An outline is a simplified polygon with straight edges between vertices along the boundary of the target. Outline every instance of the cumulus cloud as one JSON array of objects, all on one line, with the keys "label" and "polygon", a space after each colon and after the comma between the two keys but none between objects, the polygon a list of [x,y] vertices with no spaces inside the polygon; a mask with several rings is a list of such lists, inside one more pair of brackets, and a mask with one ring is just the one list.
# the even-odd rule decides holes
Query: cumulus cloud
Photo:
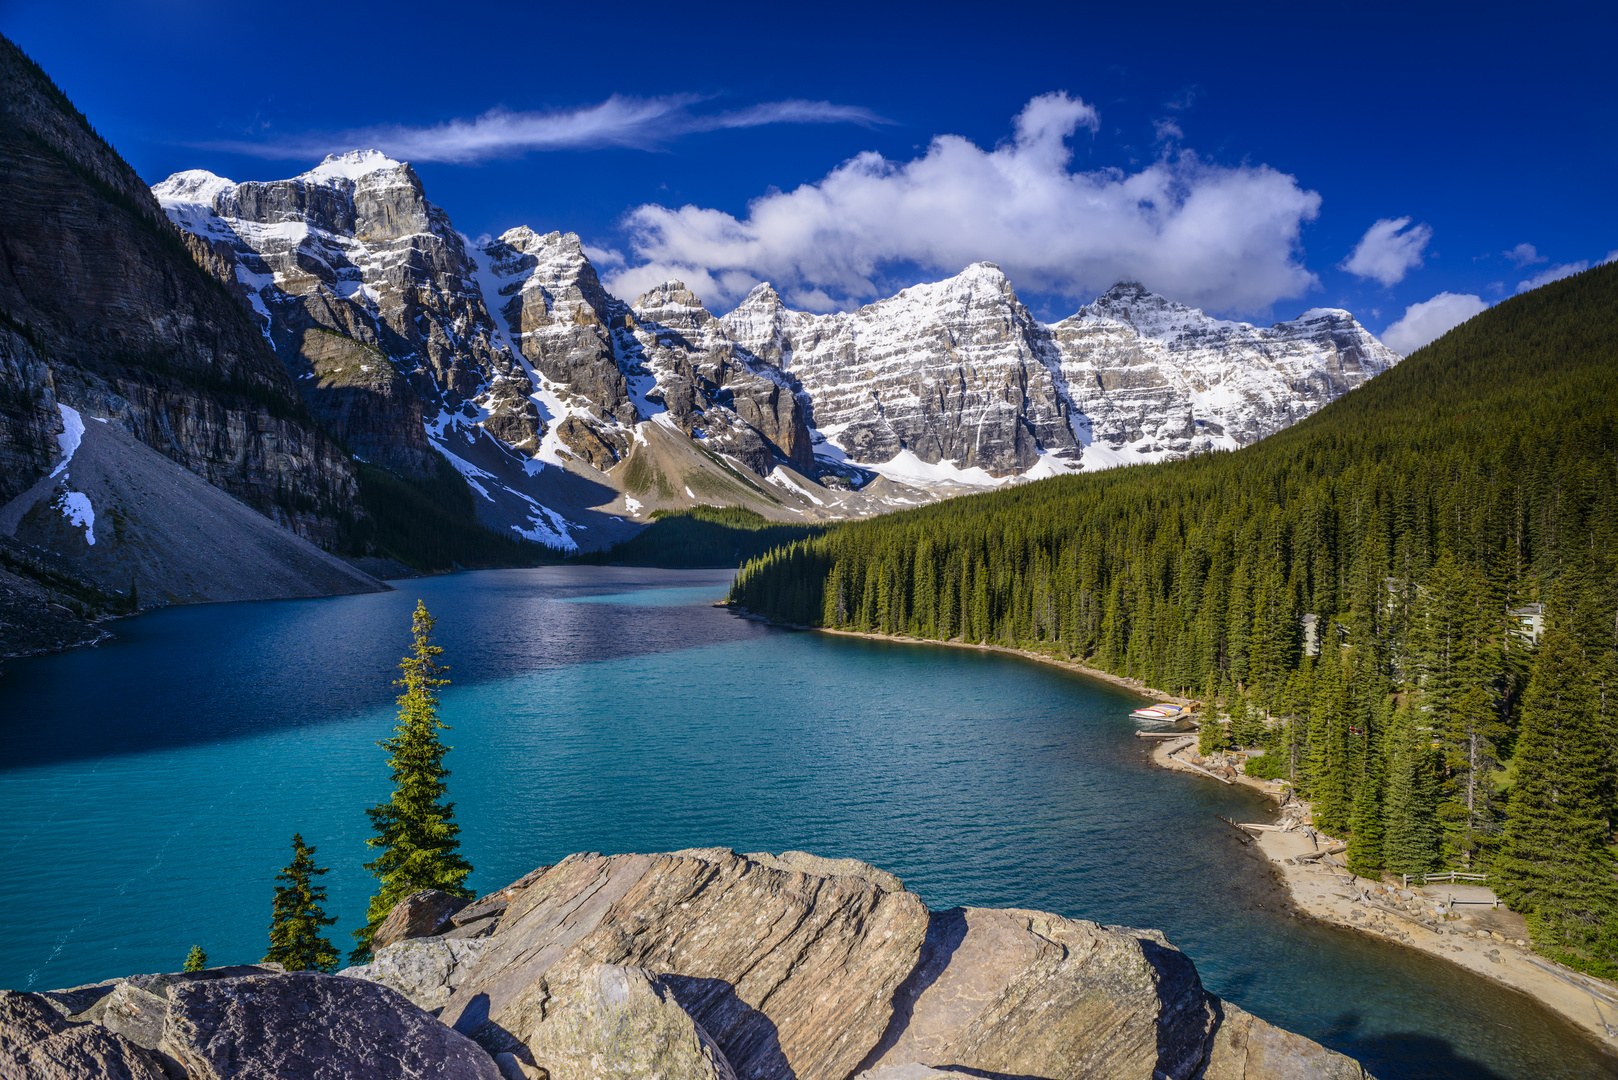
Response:
[{"label": "cumulus cloud", "polygon": [[[1589,269],[1592,264],[1586,260],[1554,265],[1549,267],[1532,277],[1519,282],[1516,291],[1521,293]],[[1611,251],[1603,258],[1597,261],[1596,266],[1618,261],[1618,249]],[[1537,261],[1546,261],[1543,258]]]},{"label": "cumulus cloud", "polygon": [[1548,257],[1539,254],[1534,244],[1527,243],[1521,243],[1503,254],[1520,268],[1524,266],[1548,261]]},{"label": "cumulus cloud", "polygon": [[419,162],[471,163],[541,151],[611,148],[656,149],[679,137],[700,132],[788,123],[851,123],[870,126],[889,122],[866,108],[821,101],[793,100],[762,103],[731,111],[700,112],[692,108],[705,100],[695,94],[640,98],[614,95],[605,101],[583,108],[542,112],[494,109],[472,119],[459,118],[431,126],[384,125],[326,133],[316,132],[266,141],[229,141],[198,144],[203,147],[274,160],[308,159],[360,147],[373,147],[397,158]]},{"label": "cumulus cloud", "polygon": [[1130,278],[1177,300],[1221,311],[1260,312],[1281,299],[1297,297],[1319,283],[1299,260],[1300,226],[1317,215],[1321,197],[1290,176],[1264,165],[1220,166],[1181,151],[1130,174],[1118,169],[1073,171],[1068,141],[1079,129],[1098,130],[1100,117],[1092,106],[1063,92],[1034,97],[1015,119],[1013,137],[990,151],[954,134],[936,136],[922,156],[901,162],[867,151],[840,165],[819,181],[754,199],[743,219],[713,208],[642,205],[627,217],[632,253],[639,262],[611,275],[610,285],[628,297],[669,278],[679,278],[716,308],[732,304],[757,282],[770,279],[791,303],[818,310],[851,306],[892,292],[891,274],[952,274],[976,260],[996,261],[1019,287],[1078,299]]},{"label": "cumulus cloud", "polygon": [[1452,293],[1445,291],[1426,301],[1410,305],[1402,317],[1387,328],[1380,337],[1386,345],[1402,355],[1407,355],[1488,308],[1488,304],[1477,295]]},{"label": "cumulus cloud", "polygon": [[1432,228],[1426,224],[1412,225],[1409,216],[1396,219],[1379,219],[1368,229],[1349,256],[1340,264],[1340,268],[1358,277],[1378,280],[1383,286],[1391,286],[1402,280],[1409,270],[1421,266],[1423,253],[1432,237]]}]

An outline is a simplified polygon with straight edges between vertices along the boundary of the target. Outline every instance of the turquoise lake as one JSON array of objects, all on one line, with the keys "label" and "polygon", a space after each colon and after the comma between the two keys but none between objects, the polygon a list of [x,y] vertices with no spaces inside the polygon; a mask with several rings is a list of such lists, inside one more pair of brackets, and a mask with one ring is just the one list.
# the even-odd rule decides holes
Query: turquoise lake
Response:
[{"label": "turquoise lake", "polygon": [[116,639],[65,655],[5,661],[0,683],[0,848],[7,868],[0,889],[9,924],[0,949],[0,987],[39,990],[131,973],[176,970],[194,943],[216,964],[253,961],[265,951],[273,877],[300,831],[326,867],[333,941],[346,953],[371,891],[364,810],[388,793],[381,740],[393,725],[393,678],[418,597],[434,612],[453,683],[442,696],[456,813],[479,893],[574,851],[652,851],[711,845],[858,857],[896,873],[935,910],[961,904],[1032,907],[1108,923],[1160,928],[1194,959],[1206,986],[1268,1020],[1356,1056],[1380,1077],[1618,1078],[1618,1060],[1529,1000],[1425,955],[1281,915],[1272,878],[1215,816],[1264,821],[1269,810],[1255,794],[1152,768],[1126,714],[1140,700],[1118,688],[1009,656],[934,646],[892,644],[770,628],[715,607],[730,573],[548,567],[401,581],[394,593],[329,599],[174,608],[111,624]]}]

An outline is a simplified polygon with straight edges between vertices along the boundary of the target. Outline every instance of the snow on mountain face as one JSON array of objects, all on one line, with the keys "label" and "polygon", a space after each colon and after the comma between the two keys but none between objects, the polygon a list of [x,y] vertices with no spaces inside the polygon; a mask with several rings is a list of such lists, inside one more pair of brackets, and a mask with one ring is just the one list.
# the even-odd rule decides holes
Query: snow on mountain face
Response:
[{"label": "snow on mountain face", "polygon": [[[418,476],[432,472],[434,450],[466,477],[486,522],[556,546],[609,541],[649,500],[668,508],[733,498],[775,515],[862,516],[984,486],[1245,445],[1288,425],[1400,360],[1344,311],[1318,308],[1267,328],[1217,319],[1124,282],[1054,326],[1037,322],[996,265],[981,262],[942,282],[918,285],[856,311],[821,315],[790,310],[767,283],[720,319],[680,282],[666,282],[629,304],[605,292],[577,234],[517,229],[472,249],[424,194],[414,170],[373,150],[334,156],[292,180],[241,184],[201,171],[180,172],[152,188],[172,221],[204,243],[197,255],[249,305],[321,420],[361,458]],[[861,488],[869,471],[888,478]]]},{"label": "snow on mountain face", "polygon": [[1209,450],[1247,445],[1293,423],[1401,360],[1342,309],[1312,309],[1295,319],[1266,327],[1215,319],[1151,293],[1135,283],[1120,283],[1072,316],[1048,328],[1058,356],[1054,369],[1086,446],[1086,469],[1133,461],[1161,460]]},{"label": "snow on mountain face", "polygon": [[769,285],[758,286],[724,321],[738,345],[795,377],[812,405],[814,425],[852,460],[878,469],[901,457],[956,470],[980,469],[993,479],[1107,467],[1247,444],[1292,423],[1400,360],[1342,310],[1318,309],[1268,328],[1215,319],[1124,282],[1054,327],[1037,324],[993,264],[976,264],[948,281],[915,287],[851,313],[816,315],[787,310]]},{"label": "snow on mountain face", "polygon": [[1046,363],[1047,335],[1017,298],[998,266],[981,262],[942,282],[917,286],[854,312],[819,315],[787,311],[771,287],[760,285],[723,321],[740,345],[795,377],[812,404],[814,424],[858,463],[884,463],[907,451],[925,464],[953,462],[958,469],[981,469],[994,478],[1027,472],[1044,452],[1063,460],[1077,457],[1066,409]]},{"label": "snow on mountain face", "polygon": [[371,150],[328,157],[318,167],[290,180],[238,184],[201,171],[178,173],[152,189],[174,224],[204,240],[260,319],[262,330],[295,375],[316,381],[307,396],[317,415],[362,458],[420,475],[430,466],[422,415],[469,409],[483,427],[517,449],[533,451],[541,431],[527,376],[498,342],[474,277],[475,265],[444,211],[428,202],[413,169]]}]

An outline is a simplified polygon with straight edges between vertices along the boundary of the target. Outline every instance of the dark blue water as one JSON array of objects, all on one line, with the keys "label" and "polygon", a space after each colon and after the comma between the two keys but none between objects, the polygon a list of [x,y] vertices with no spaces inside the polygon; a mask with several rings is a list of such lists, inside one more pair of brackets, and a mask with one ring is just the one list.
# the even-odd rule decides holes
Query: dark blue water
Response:
[{"label": "dark blue water", "polygon": [[0,880],[0,986],[38,989],[178,966],[195,943],[216,963],[252,961],[264,953],[273,877],[296,830],[317,846],[344,950],[370,896],[364,810],[388,791],[380,740],[392,727],[394,666],[408,643],[409,613],[419,596],[437,616],[454,684],[443,694],[453,798],[480,893],[576,850],[641,851],[711,845],[856,856],[897,873],[935,909],[960,904],[1032,907],[1112,923],[1158,927],[1194,958],[1208,987],[1267,1019],[1361,1058],[1380,1077],[1618,1077],[1618,1065],[1573,1028],[1520,996],[1426,956],[1280,915],[1274,881],[1214,816],[1253,820],[1268,812],[1254,794],[1153,769],[1125,714],[1138,700],[1116,688],[1008,656],[773,630],[714,608],[728,574],[554,567],[416,580],[387,595],[172,609],[116,624],[117,641],[60,656],[7,661],[0,686],[0,850],[8,871]]}]

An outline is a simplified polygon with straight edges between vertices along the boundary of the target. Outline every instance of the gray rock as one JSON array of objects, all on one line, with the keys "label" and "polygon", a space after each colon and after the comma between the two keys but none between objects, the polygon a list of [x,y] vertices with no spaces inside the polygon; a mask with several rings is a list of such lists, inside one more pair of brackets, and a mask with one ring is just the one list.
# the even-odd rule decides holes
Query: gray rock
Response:
[{"label": "gray rock", "polygon": [[767,866],[722,848],[663,855],[574,855],[512,897],[491,947],[445,1009],[444,1019],[496,1052],[514,1051],[545,1014],[550,969],[573,954],[576,963],[599,963],[646,969],[716,1041],[740,1078],[845,1080],[889,1023],[894,990],[913,968],[927,922],[927,910],[913,893],[887,891],[856,875],[819,876]]},{"label": "gray rock", "polygon": [[387,988],[366,981],[308,972],[174,984],[170,989],[171,1011],[162,1046],[196,1080],[307,1080],[361,1076],[369,1080],[499,1080],[499,1070],[485,1051]]},{"label": "gray rock", "polygon": [[1279,1029],[1233,1005],[1216,999],[1215,1006],[1221,1017],[1201,1080],[1374,1080],[1359,1063],[1296,1034]]},{"label": "gray rock", "polygon": [[71,1022],[62,1016],[58,1008],[41,995],[0,991],[0,1075],[7,1080],[165,1080],[165,1075],[152,1056],[126,1038],[91,1024]]},{"label": "gray rock", "polygon": [[169,1003],[166,998],[139,988],[127,982],[120,982],[103,1002],[99,1022],[105,1028],[148,1050],[156,1050],[161,1042],[169,1013]]},{"label": "gray rock", "polygon": [[532,1065],[545,1070],[552,1080],[614,1080],[619,1077],[657,1077],[663,1080],[737,1080],[719,1045],[679,1005],[671,991],[643,969],[587,962],[576,952],[547,972],[546,982],[549,995],[544,1012],[525,1039]]},{"label": "gray rock", "polygon": [[453,929],[444,932],[441,936],[447,939],[474,939],[486,937],[494,933],[499,921],[499,913],[468,922],[455,925]]},{"label": "gray rock", "polygon": [[963,908],[933,914],[918,966],[896,995],[893,1022],[865,1063],[868,1068],[916,1063],[1019,1076],[1110,1078],[1157,1076],[1188,1080],[1205,1057],[1216,1019],[1191,962],[1156,932],[1108,927],[1034,911]]},{"label": "gray rock", "polygon": [[473,940],[444,937],[432,937],[400,941],[377,950],[370,964],[342,969],[337,975],[366,980],[388,987],[402,994],[421,1009],[432,1012],[442,1009],[491,943],[487,939]]},{"label": "gray rock", "polygon": [[409,895],[397,903],[373,936],[373,952],[400,941],[433,936],[448,928],[453,915],[468,904],[467,900],[436,890],[423,890]]}]

